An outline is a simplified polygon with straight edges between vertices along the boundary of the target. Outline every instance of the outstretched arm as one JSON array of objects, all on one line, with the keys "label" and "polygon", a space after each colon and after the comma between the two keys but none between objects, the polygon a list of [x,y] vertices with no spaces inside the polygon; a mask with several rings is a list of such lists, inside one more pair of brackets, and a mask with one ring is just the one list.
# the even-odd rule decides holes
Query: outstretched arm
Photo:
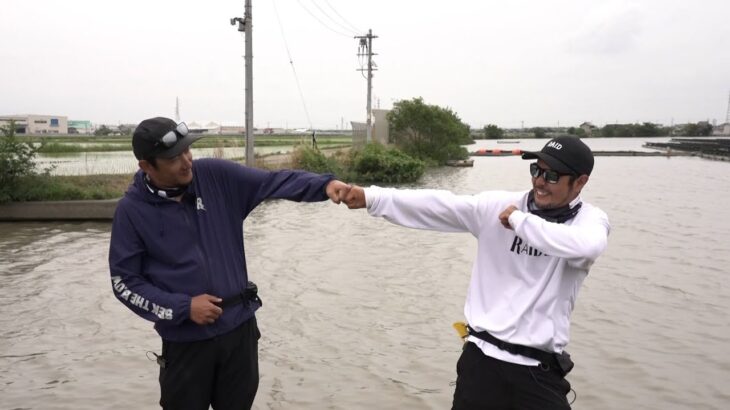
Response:
[{"label": "outstretched arm", "polygon": [[391,222],[402,226],[420,229],[427,229],[448,232],[469,232],[476,234],[479,222],[476,196],[459,196],[447,191],[435,190],[401,190],[390,188],[371,187],[366,189],[358,186],[353,186],[342,200],[351,209],[357,209],[367,207],[369,213],[373,216],[380,216]]}]

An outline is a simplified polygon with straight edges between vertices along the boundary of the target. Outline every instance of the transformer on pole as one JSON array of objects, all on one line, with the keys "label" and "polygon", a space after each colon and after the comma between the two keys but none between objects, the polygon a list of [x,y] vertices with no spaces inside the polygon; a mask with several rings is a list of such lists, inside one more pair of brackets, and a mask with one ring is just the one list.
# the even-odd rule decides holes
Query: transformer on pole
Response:
[{"label": "transformer on pole", "polygon": [[366,108],[367,112],[366,117],[366,143],[372,142],[372,85],[373,71],[377,71],[377,66],[372,60],[372,55],[377,55],[372,52],[372,40],[377,37],[372,34],[372,30],[370,28],[367,35],[353,37],[360,40],[359,44],[358,57],[363,57],[367,56],[367,68],[361,68],[356,71],[367,71],[367,101]]}]

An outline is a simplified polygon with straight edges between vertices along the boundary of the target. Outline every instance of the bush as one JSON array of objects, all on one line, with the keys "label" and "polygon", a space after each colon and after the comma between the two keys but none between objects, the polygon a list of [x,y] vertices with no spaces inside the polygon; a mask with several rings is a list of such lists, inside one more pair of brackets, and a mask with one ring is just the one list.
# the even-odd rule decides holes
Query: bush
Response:
[{"label": "bush", "polygon": [[[0,131],[3,135],[0,138],[0,203],[17,200],[17,194],[20,190],[21,184],[21,180],[26,177],[37,175],[34,161],[37,151],[42,147],[34,147],[31,143],[19,142],[15,135],[15,122],[11,121],[9,127],[0,127]],[[44,174],[48,174],[49,170],[45,170]]]},{"label": "bush", "polygon": [[306,145],[301,145],[295,149],[292,155],[292,163],[295,168],[301,169],[317,173],[329,173],[337,175],[342,173],[342,167],[333,158],[329,158],[316,149]]},{"label": "bush", "polygon": [[419,179],[423,174],[425,170],[425,166],[424,162],[413,158],[402,152],[396,149],[389,149],[379,144],[372,143],[367,145],[364,149],[356,151],[352,151],[350,160],[352,165],[351,171],[353,180],[360,182],[375,182],[398,183],[413,182]]},{"label": "bush", "polygon": [[320,151],[307,146],[300,147],[294,150],[292,165],[296,168],[318,173],[333,173],[343,180],[366,183],[397,183],[414,182],[422,176],[425,170],[424,162],[413,158],[395,148],[387,148],[379,144],[373,143],[360,150],[351,150],[349,156],[344,154],[327,157]]}]

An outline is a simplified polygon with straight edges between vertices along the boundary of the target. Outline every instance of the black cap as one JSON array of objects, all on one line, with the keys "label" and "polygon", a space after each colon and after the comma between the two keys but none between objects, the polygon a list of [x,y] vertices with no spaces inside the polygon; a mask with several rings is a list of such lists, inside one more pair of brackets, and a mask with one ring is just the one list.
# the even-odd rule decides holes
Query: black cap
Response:
[{"label": "black cap", "polygon": [[[135,129],[132,142],[134,155],[138,160],[154,158],[171,158],[180,154],[194,142],[202,137],[202,135],[194,135],[187,132],[187,129],[183,135],[178,130],[178,124],[171,119],[162,117],[155,117],[141,122]],[[176,133],[177,139],[172,146],[167,146],[162,142],[162,138],[171,131]]]},{"label": "black cap", "polygon": [[551,169],[564,174],[590,175],[594,165],[594,158],[590,148],[577,137],[567,136],[553,138],[545,144],[541,151],[537,152],[526,152],[522,154],[522,159],[541,159],[547,163]]}]

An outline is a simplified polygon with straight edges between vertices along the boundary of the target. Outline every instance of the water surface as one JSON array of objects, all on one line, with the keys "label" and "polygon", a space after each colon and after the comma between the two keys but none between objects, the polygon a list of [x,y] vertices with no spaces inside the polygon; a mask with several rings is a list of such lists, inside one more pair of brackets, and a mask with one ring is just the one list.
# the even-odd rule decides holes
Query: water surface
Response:
[{"label": "water surface", "polygon": [[[248,267],[266,303],[258,316],[262,334],[260,349],[261,381],[255,409],[450,409],[456,362],[462,345],[450,325],[461,318],[476,242],[469,234],[447,234],[405,229],[331,203],[301,204],[277,200],[256,209],[245,224]],[[730,163],[683,157],[599,157],[583,198],[607,211],[613,225],[607,252],[594,265],[577,300],[569,349],[577,364],[569,379],[578,394],[573,409],[727,409],[729,401],[730,358],[724,353],[730,342],[729,295]],[[146,357],[146,351],[159,351],[159,341],[150,324],[132,314],[112,296],[107,263],[109,223],[0,223],[0,368],[0,408],[77,409],[157,408],[158,390],[156,365]],[[446,189],[465,194],[491,189],[527,189],[529,181],[527,162],[515,157],[478,157],[473,168],[433,169],[415,186]],[[588,140],[595,150],[608,141]]]}]

